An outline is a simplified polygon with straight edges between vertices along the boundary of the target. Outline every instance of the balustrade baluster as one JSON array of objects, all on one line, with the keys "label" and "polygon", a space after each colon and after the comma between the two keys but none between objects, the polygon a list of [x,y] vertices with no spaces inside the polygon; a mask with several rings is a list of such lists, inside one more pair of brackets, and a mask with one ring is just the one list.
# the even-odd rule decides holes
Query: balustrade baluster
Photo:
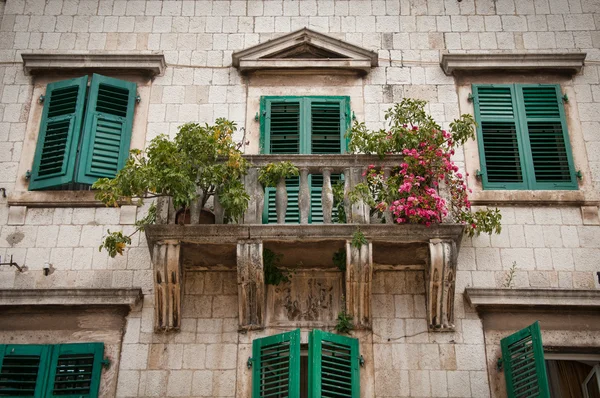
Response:
[{"label": "balustrade baluster", "polygon": [[324,224],[331,224],[332,222],[333,196],[333,192],[331,184],[331,168],[325,168],[322,170],[323,178],[323,183],[321,199],[322,197],[323,220]]},{"label": "balustrade baluster", "polygon": [[300,170],[299,193],[298,200],[299,204],[300,222],[302,224],[308,224],[309,216],[311,205],[311,196],[308,175],[309,170],[305,167],[298,169]]},{"label": "balustrade baluster", "polygon": [[288,198],[285,178],[283,178],[278,181],[276,188],[276,202],[277,224],[285,224],[285,218],[287,210],[288,202]]},{"label": "balustrade baluster", "polygon": [[221,203],[220,202],[218,193],[216,192],[213,197],[214,203],[213,203],[215,219],[215,224],[223,224],[224,222],[224,214],[225,212],[223,207]]},{"label": "balustrade baluster", "polygon": [[[389,209],[389,204],[390,206],[389,202],[388,205],[385,211],[384,212],[384,217],[385,221],[388,225],[393,223],[393,219],[391,211]],[[390,168],[389,167],[385,167],[383,168],[384,176],[384,180],[386,181],[386,185],[387,185],[387,181],[390,176],[391,172]]]}]

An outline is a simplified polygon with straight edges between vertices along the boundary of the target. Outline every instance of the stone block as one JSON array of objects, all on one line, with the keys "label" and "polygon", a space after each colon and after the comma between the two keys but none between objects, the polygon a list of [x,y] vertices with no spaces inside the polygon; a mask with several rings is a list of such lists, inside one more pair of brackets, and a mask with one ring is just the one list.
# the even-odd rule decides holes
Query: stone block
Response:
[{"label": "stone block", "polygon": [[234,344],[212,344],[207,346],[206,353],[206,367],[209,369],[235,369],[237,358],[237,346]]},{"label": "stone block", "polygon": [[120,368],[125,370],[134,369],[146,369],[147,365],[149,346],[146,344],[123,344],[122,348],[120,364]]},{"label": "stone block", "polygon": [[168,377],[167,390],[167,396],[174,397],[187,397],[190,395],[192,383],[193,375],[193,371],[189,370],[176,370],[170,372]]},{"label": "stone block", "polygon": [[206,345],[202,344],[186,344],[185,349],[183,353],[183,363],[182,367],[185,369],[205,369]]},{"label": "stone block", "polygon": [[448,397],[448,390],[446,372],[444,371],[430,371],[431,393],[433,397]]},{"label": "stone block", "polygon": [[133,397],[137,396],[138,392],[138,388],[140,377],[140,372],[133,370],[121,370],[119,373],[117,388],[117,396],[126,397]]},{"label": "stone block", "polygon": [[148,368],[151,369],[165,369],[163,370],[181,369],[182,365],[183,351],[183,344],[152,344],[149,349]]},{"label": "stone block", "polygon": [[581,209],[581,215],[583,220],[583,224],[586,225],[600,225],[600,219],[598,213],[598,207],[596,206],[582,206]]},{"label": "stone block", "polygon": [[414,317],[414,310],[413,295],[394,295],[395,318],[410,318]]},{"label": "stone block", "polygon": [[372,296],[373,318],[386,318],[390,319],[395,317],[394,306],[394,296],[390,295],[382,294],[374,294]]},{"label": "stone block", "polygon": [[431,387],[429,373],[428,371],[420,370],[409,370],[409,380],[411,396],[420,397],[431,397]]},{"label": "stone block", "polygon": [[405,396],[410,396],[410,389],[409,372],[406,370],[380,369],[375,371],[375,395],[384,397]]},{"label": "stone block", "polygon": [[193,375],[192,388],[192,395],[195,396],[208,397],[212,396],[213,388],[213,372],[206,370],[202,370],[200,371],[194,371]]},{"label": "stone block", "polygon": [[7,225],[24,225],[26,217],[27,211],[27,206],[9,206]]},{"label": "stone block", "polygon": [[447,374],[448,389],[449,396],[454,397],[471,397],[470,376],[468,371],[449,371],[445,374]]}]

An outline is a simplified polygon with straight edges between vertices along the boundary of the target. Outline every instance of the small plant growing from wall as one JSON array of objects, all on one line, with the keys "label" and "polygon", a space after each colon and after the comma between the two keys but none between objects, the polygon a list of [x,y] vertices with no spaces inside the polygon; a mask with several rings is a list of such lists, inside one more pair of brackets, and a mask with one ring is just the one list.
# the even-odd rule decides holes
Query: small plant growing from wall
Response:
[{"label": "small plant growing from wall", "polygon": [[269,249],[263,249],[263,256],[264,276],[266,285],[272,285],[276,286],[282,283],[286,283],[290,282],[290,276],[289,272],[281,269],[281,262],[283,255],[279,253],[276,253]]},{"label": "small plant growing from wall", "polygon": [[[101,178],[91,187],[96,190],[96,198],[108,206],[116,206],[120,203],[134,203],[141,205],[146,198],[171,197],[175,209],[187,209],[194,200],[201,199],[200,208],[205,206],[210,197],[218,193],[220,203],[225,211],[225,219],[235,221],[242,218],[250,199],[244,188],[241,177],[246,174],[249,164],[243,157],[240,149],[242,144],[234,142],[233,136],[237,129],[233,122],[220,118],[213,125],[194,123],[187,123],[181,126],[174,139],[161,135],[153,139],[145,150],[131,150],[130,155],[124,167],[112,179]],[[121,232],[108,232],[99,249],[106,249],[111,257],[122,254],[126,245],[131,243],[131,235],[125,235]],[[153,210],[138,223],[135,233],[141,231],[147,225],[155,222],[155,211]]]},{"label": "small plant growing from wall", "polygon": [[516,272],[517,268],[517,264],[515,260],[512,264],[511,268],[507,271],[505,276],[505,280],[502,286],[502,287],[507,288],[512,288],[514,284],[514,279]]},{"label": "small plant growing from wall", "polygon": [[498,209],[485,209],[473,211],[468,196],[469,190],[465,181],[465,177],[451,159],[458,147],[463,145],[467,140],[475,138],[475,122],[472,116],[464,115],[450,123],[449,130],[442,129],[425,110],[426,101],[411,99],[403,99],[401,103],[396,104],[386,112],[387,128],[376,131],[367,130],[365,123],[355,122],[348,133],[350,153],[376,154],[381,158],[391,154],[405,155],[398,167],[392,169],[388,178],[383,171],[370,164],[363,174],[367,181],[359,184],[348,194],[352,203],[362,200],[378,213],[389,211],[392,215],[394,223],[403,224],[423,224],[428,226],[448,219],[466,226],[466,233],[470,236],[481,233],[501,233],[501,216]]},{"label": "small plant growing from wall", "polygon": [[342,272],[346,270],[346,266],[347,256],[345,247],[344,247],[335,252],[332,259],[334,265]]},{"label": "small plant growing from wall", "polygon": [[349,334],[354,328],[353,317],[348,314],[345,309],[345,299],[342,295],[342,310],[338,314],[337,321],[335,327],[334,327],[337,332],[341,334]]},{"label": "small plant growing from wall", "polygon": [[368,242],[363,232],[357,226],[357,228],[353,234],[351,242],[351,245],[356,248],[359,249],[364,245],[368,244]]}]

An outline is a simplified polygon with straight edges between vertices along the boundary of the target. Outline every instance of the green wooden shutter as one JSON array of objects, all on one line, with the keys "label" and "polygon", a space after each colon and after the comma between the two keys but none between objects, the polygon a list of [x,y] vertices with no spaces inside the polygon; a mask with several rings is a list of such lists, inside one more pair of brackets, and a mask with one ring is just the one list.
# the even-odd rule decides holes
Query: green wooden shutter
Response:
[{"label": "green wooden shutter", "polygon": [[484,189],[526,189],[525,170],[520,128],[518,121],[517,105],[513,85],[473,85],[475,116],[477,123],[478,142]]},{"label": "green wooden shutter", "polygon": [[535,397],[546,398],[550,398],[546,372],[540,327],[538,322],[535,323],[501,340],[502,358],[505,376],[508,398],[516,398]]},{"label": "green wooden shutter", "polygon": [[342,152],[342,145],[346,128],[344,100],[335,99],[331,100],[324,98],[320,98],[310,102],[311,138],[311,143],[310,154],[338,154]]},{"label": "green wooden shutter", "polygon": [[359,350],[358,339],[333,334],[318,330],[313,330],[309,335],[309,398],[335,398],[339,397],[360,398]]},{"label": "green wooden shutter", "polygon": [[301,105],[299,100],[282,98],[280,99],[266,99],[264,103],[265,112],[264,121],[264,143],[263,152],[269,154],[299,154],[300,152]]},{"label": "green wooden shutter", "polygon": [[91,81],[87,108],[84,126],[80,159],[77,173],[76,182],[86,184],[92,184],[99,178],[105,177],[112,178],[124,166],[129,154],[136,93],[136,84],[134,83],[94,74]]},{"label": "green wooden shutter", "polygon": [[516,89],[519,94],[522,130],[527,132],[528,139],[524,141],[527,153],[532,153],[529,162],[529,181],[531,189],[577,189],[578,185],[575,176],[564,110],[561,96],[560,85],[517,85]]},{"label": "green wooden shutter", "polygon": [[0,396],[5,397],[42,397],[44,393],[44,385],[46,378],[46,373],[50,352],[50,346],[44,345],[0,345]]},{"label": "green wooden shutter", "polygon": [[252,398],[276,397],[299,398],[300,394],[300,329],[293,331],[254,340],[252,357],[253,365]]},{"label": "green wooden shutter", "polygon": [[104,343],[80,343],[78,344],[67,344],[55,345],[50,363],[50,368],[46,392],[47,396],[60,396],[66,398],[93,398],[98,397],[104,351]]},{"label": "green wooden shutter", "polygon": [[29,183],[29,190],[38,190],[56,187],[73,182],[77,150],[83,117],[87,84],[87,76],[48,84],[46,91],[37,144],[33,162],[31,179]]}]

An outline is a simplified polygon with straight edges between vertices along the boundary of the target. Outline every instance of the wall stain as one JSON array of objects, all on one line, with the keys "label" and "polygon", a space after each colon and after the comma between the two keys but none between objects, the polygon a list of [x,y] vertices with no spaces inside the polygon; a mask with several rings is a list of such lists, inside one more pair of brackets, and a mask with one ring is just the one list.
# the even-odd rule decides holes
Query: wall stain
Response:
[{"label": "wall stain", "polygon": [[17,231],[7,236],[6,240],[10,245],[14,245],[20,242],[24,239],[25,235],[22,232],[18,231]]}]

